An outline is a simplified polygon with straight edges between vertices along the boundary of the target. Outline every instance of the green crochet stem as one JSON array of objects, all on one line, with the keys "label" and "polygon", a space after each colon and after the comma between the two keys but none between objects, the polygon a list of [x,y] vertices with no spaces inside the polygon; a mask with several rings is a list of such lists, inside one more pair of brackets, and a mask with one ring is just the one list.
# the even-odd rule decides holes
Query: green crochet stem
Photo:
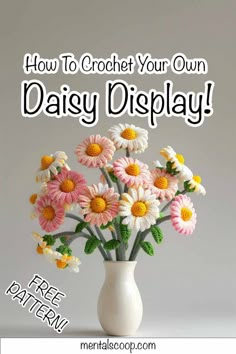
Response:
[{"label": "green crochet stem", "polygon": [[[69,218],[73,219],[79,222],[84,222],[84,219],[80,218],[80,217],[70,213],[66,213],[65,216]],[[91,236],[95,234],[94,233],[92,229],[88,224],[85,228],[88,230],[91,235]]]},{"label": "green crochet stem", "polygon": [[100,172],[101,171],[103,175],[106,180],[107,183],[110,188],[112,188],[112,184],[109,176],[105,168],[101,167],[103,168],[100,168]]},{"label": "green crochet stem", "polygon": [[118,179],[116,183],[118,191],[120,195],[120,199],[123,192],[121,184],[119,180]]},{"label": "green crochet stem", "polygon": [[125,245],[122,239],[120,231],[120,224],[122,221],[122,217],[119,224],[118,222],[116,222],[114,223],[116,231],[117,237],[117,238],[120,242],[120,246],[117,248],[118,252],[118,259],[116,260],[122,261],[126,261],[125,249]]},{"label": "green crochet stem", "polygon": [[[97,234],[103,245],[104,246],[106,242],[106,240],[103,235],[103,234],[100,230],[98,226],[95,225],[95,227]],[[108,259],[109,260],[113,260],[112,257],[112,256],[109,250],[106,251]]]},{"label": "green crochet stem", "polygon": [[[116,258],[117,262],[119,259],[119,253],[118,248],[115,249]],[[111,230],[111,234],[113,239],[116,240],[117,240],[117,238],[115,232]]]},{"label": "green crochet stem", "polygon": [[[145,241],[144,240],[149,233],[150,231],[150,229],[148,229],[142,232],[138,232],[129,258],[129,261],[133,261],[135,260],[140,249],[141,248],[140,243],[141,241]],[[172,217],[169,215],[167,216],[162,217],[164,218],[159,218],[156,223],[155,226],[157,226],[163,222],[164,222],[170,219]]]},{"label": "green crochet stem", "polygon": [[141,241],[141,237],[142,235],[141,231],[139,231],[136,236],[133,246],[133,247],[130,254],[129,261],[130,261],[134,260],[134,256],[139,243]]},{"label": "green crochet stem", "polygon": [[[54,235],[52,236],[56,239],[59,238],[63,236],[71,236],[69,240],[67,242],[68,247],[74,240],[80,237],[87,239],[90,239],[91,237],[91,236],[83,232],[77,233],[70,231],[66,232],[61,232]],[[98,248],[104,260],[109,260],[107,255],[102,246],[100,245],[99,244]]]},{"label": "green crochet stem", "polygon": [[130,157],[130,152],[128,148],[126,148],[126,157]]},{"label": "green crochet stem", "polygon": [[[173,201],[174,201],[175,197],[169,201],[161,210],[161,212],[163,212],[170,206]],[[180,194],[186,194],[187,192],[188,191],[184,190],[179,193]]]},{"label": "green crochet stem", "polygon": [[75,234],[75,232],[71,231],[67,231],[69,232],[62,232],[52,235],[55,239],[57,239],[64,236],[70,236]]}]

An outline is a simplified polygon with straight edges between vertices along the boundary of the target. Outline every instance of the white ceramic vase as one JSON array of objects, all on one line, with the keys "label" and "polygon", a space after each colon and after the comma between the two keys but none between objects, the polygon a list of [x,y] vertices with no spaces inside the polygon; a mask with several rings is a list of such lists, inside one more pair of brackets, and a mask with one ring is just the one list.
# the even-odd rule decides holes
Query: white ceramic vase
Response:
[{"label": "white ceramic vase", "polygon": [[105,271],[105,280],[100,293],[98,301],[98,316],[101,326],[108,335],[125,336],[133,335],[137,331],[142,319],[143,309],[142,300],[134,278],[134,272],[137,261],[104,261]]}]

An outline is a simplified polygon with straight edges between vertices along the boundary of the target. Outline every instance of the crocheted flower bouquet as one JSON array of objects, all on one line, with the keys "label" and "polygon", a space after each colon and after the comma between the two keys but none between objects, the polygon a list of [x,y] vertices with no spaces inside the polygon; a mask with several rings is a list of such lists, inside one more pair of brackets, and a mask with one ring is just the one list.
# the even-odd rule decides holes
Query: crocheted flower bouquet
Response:
[{"label": "crocheted flower bouquet", "polygon": [[[42,183],[38,193],[31,195],[30,200],[33,206],[32,216],[38,218],[41,227],[47,234],[41,236],[34,231],[33,236],[37,243],[37,252],[46,256],[47,259],[61,269],[67,269],[75,272],[79,271],[80,260],[72,254],[71,243],[78,238],[82,238],[86,240],[84,252],[89,255],[98,248],[104,260],[131,261],[135,260],[140,249],[152,256],[154,252],[153,244],[145,239],[150,233],[156,243],[160,244],[163,238],[163,233],[159,225],[166,221],[170,220],[175,230],[181,234],[186,235],[192,234],[196,224],[196,213],[190,198],[185,194],[194,192],[205,195],[205,189],[201,184],[201,176],[194,176],[190,169],[184,164],[184,157],[173,150],[170,146],[163,148],[160,153],[166,162],[162,165],[159,161],[155,161],[152,170],[146,164],[134,157],[136,153],[142,153],[148,146],[148,131],[133,125],[119,124],[108,130],[109,138],[98,135],[92,135],[79,144],[75,151],[78,158],[78,162],[92,169],[100,169],[101,173],[99,183],[88,185],[83,175],[70,169],[66,162],[67,158],[66,153],[59,151],[41,158],[41,165],[37,172],[36,181]],[[53,234],[64,222],[66,217],[75,220],[75,226],[73,230]],[[125,156],[117,159],[113,163],[108,164],[113,158],[116,150],[124,149]],[[106,239],[103,232],[106,231]]]}]

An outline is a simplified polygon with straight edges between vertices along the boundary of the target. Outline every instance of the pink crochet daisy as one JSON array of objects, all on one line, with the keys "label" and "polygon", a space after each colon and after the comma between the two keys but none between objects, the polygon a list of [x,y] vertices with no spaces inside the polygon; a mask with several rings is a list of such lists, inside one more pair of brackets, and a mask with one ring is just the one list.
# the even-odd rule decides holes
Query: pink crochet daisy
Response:
[{"label": "pink crochet daisy", "polygon": [[126,157],[124,157],[117,160],[113,163],[114,171],[115,176],[118,178],[129,187],[137,187],[141,185],[146,185],[151,182],[150,181],[150,171],[148,170],[148,166],[137,159],[130,158]]},{"label": "pink crochet daisy", "polygon": [[75,152],[78,158],[78,162],[88,167],[99,168],[104,167],[107,163],[109,161],[113,158],[114,153],[116,149],[115,146],[111,140],[105,137],[101,137],[100,135],[92,135],[87,138],[80,144],[76,148]]},{"label": "pink crochet daisy", "polygon": [[79,196],[79,203],[82,208],[82,214],[85,215],[85,221],[98,226],[105,225],[115,217],[118,213],[119,203],[118,198],[119,200],[119,194],[114,192],[114,188],[109,188],[108,185],[103,185],[101,182],[97,185],[93,184],[92,186],[87,186],[83,194]]},{"label": "pink crochet daisy", "polygon": [[47,195],[42,195],[37,201],[36,206],[36,210],[39,220],[39,222],[43,230],[47,232],[51,232],[59,228],[59,227],[64,221],[64,208],[54,201]]},{"label": "pink crochet daisy", "polygon": [[178,180],[176,177],[172,176],[163,169],[159,169],[157,168],[149,172],[151,172],[151,183],[149,187],[154,194],[161,200],[165,200],[165,199],[169,200],[172,199],[177,191],[178,187]]},{"label": "pink crochet daisy", "polygon": [[185,195],[180,195],[176,196],[170,207],[171,216],[171,220],[172,224],[176,231],[180,233],[181,234],[188,235],[192,234],[195,228],[196,222],[196,213],[190,198]]},{"label": "pink crochet daisy", "polygon": [[74,171],[69,171],[66,169],[62,169],[61,173],[55,176],[55,180],[48,182],[48,195],[60,205],[69,204],[69,205],[73,203],[78,201],[78,196],[82,193],[86,186],[86,181],[82,175]]}]

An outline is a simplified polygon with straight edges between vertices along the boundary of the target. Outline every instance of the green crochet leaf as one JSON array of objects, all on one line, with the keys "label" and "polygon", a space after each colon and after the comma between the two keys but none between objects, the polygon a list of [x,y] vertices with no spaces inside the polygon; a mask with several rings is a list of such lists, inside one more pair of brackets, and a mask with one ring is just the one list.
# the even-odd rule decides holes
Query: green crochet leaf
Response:
[{"label": "green crochet leaf", "polygon": [[112,239],[108,241],[104,244],[104,248],[107,250],[113,250],[119,247],[120,243],[120,241],[118,240]]},{"label": "green crochet leaf", "polygon": [[159,218],[163,218],[164,217],[164,213],[162,212],[160,212],[159,217]]},{"label": "green crochet leaf", "polygon": [[65,254],[66,254],[70,256],[72,255],[72,249],[69,247],[65,245],[60,245],[57,249],[56,247],[56,251],[64,255]]},{"label": "green crochet leaf", "polygon": [[62,236],[61,238],[60,236],[60,240],[62,244],[66,244],[67,242],[67,237],[66,236]]},{"label": "green crochet leaf", "polygon": [[151,243],[147,241],[141,241],[140,244],[141,248],[150,256],[153,256],[154,254],[154,249]]},{"label": "green crochet leaf", "polygon": [[104,230],[113,225],[113,222],[108,222],[107,224],[103,225],[100,226],[101,230]]},{"label": "green crochet leaf", "polygon": [[86,254],[90,254],[94,252],[94,251],[101,243],[101,241],[94,236],[92,236],[92,237],[88,239],[85,245],[84,251]]},{"label": "green crochet leaf", "polygon": [[121,224],[120,225],[120,232],[122,240],[126,243],[127,243],[131,235],[131,231],[132,232],[130,229],[128,229],[127,225]]},{"label": "green crochet leaf", "polygon": [[75,229],[75,232],[78,233],[82,231],[88,224],[87,222],[83,221],[79,223],[78,223]]},{"label": "green crochet leaf", "polygon": [[187,192],[191,193],[194,192],[195,188],[196,187],[192,188],[190,186],[189,181],[185,181],[184,184],[184,188]]},{"label": "green crochet leaf", "polygon": [[43,240],[47,243],[48,246],[52,246],[54,245],[56,241],[54,237],[52,236],[54,235],[47,234],[43,236]]},{"label": "green crochet leaf", "polygon": [[118,180],[118,179],[114,174],[113,172],[108,172],[109,175],[112,181],[116,183]]},{"label": "green crochet leaf", "polygon": [[169,174],[174,175],[175,175],[179,173],[176,168],[173,168],[173,165],[174,163],[170,161],[167,161],[166,166],[166,170]]},{"label": "green crochet leaf", "polygon": [[153,237],[157,244],[160,244],[162,242],[163,238],[163,234],[161,229],[160,228],[160,227],[154,225],[152,226],[151,226],[150,230]]}]

